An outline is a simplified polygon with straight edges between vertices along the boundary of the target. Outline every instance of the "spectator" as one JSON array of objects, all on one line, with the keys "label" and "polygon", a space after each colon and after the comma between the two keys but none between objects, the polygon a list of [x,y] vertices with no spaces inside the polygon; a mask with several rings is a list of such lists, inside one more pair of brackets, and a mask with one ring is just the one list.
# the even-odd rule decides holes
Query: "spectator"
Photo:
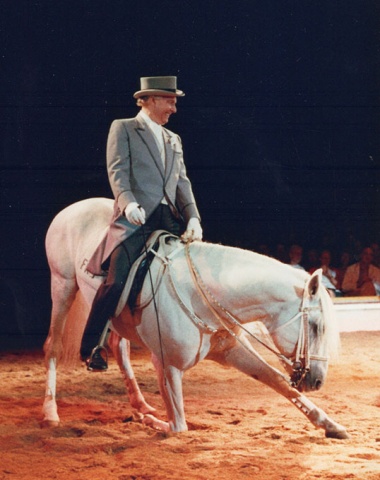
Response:
[{"label": "spectator", "polygon": [[380,269],[376,267],[372,264],[373,260],[373,250],[369,247],[367,247],[362,250],[360,257],[360,261],[348,267],[343,280],[342,288],[345,295],[350,296],[365,296],[380,295]]},{"label": "spectator", "polygon": [[303,266],[301,264],[303,252],[303,248],[300,245],[296,244],[292,244],[289,250],[289,264],[295,268],[305,270]]},{"label": "spectator", "polygon": [[284,244],[282,243],[277,243],[275,247],[274,258],[275,258],[283,263],[287,263],[288,259],[287,252]]},{"label": "spectator", "polygon": [[[337,278],[337,272],[330,266],[331,260],[331,254],[329,250],[323,250],[320,255],[319,259],[320,265],[318,268],[322,268],[322,283],[326,288],[331,297],[337,297],[337,287],[338,283]],[[309,270],[309,273],[313,273],[317,268],[315,266]]]},{"label": "spectator", "polygon": [[309,270],[313,269],[314,272],[320,265],[320,258],[319,260],[318,250],[314,248],[312,248],[307,251],[306,255],[305,268],[308,272]]},{"label": "spectator", "polygon": [[374,265],[379,268],[380,268],[380,247],[378,243],[374,242],[371,245],[371,247],[373,251],[374,256],[373,261],[373,265]]},{"label": "spectator", "polygon": [[337,289],[342,292],[342,285],[344,277],[345,274],[347,269],[351,262],[351,256],[348,250],[344,250],[341,254],[340,259],[340,263],[338,267],[336,268],[337,276],[337,282],[338,280]]}]

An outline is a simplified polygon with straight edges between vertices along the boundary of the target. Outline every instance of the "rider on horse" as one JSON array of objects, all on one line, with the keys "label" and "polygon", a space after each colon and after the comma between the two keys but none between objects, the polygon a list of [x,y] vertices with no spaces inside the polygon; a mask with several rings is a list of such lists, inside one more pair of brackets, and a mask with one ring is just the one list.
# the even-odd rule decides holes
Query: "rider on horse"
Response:
[{"label": "rider on horse", "polygon": [[[92,305],[87,324],[101,334],[109,318],[113,316],[131,267],[141,252],[146,240],[153,231],[162,229],[179,236],[183,230],[183,221],[186,228],[183,237],[185,241],[202,240],[202,231],[199,214],[184,163],[181,140],[179,136],[163,127],[168,121],[171,114],[176,112],[177,97],[181,97],[185,94],[177,88],[176,77],[142,77],[140,88],[134,95],[141,110],[135,118],[115,120],[111,125],[107,145],[107,168],[110,185],[115,198],[113,218],[106,234],[87,266],[89,273],[106,275],[106,279],[97,292]],[[101,348],[96,347],[87,363],[89,370],[107,370],[107,361],[101,356]]]}]

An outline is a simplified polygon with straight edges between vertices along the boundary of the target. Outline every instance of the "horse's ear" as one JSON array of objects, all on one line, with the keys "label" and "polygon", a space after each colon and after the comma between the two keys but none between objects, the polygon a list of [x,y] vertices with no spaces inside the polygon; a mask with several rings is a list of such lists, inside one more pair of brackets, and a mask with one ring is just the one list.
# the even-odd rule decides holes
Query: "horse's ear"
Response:
[{"label": "horse's ear", "polygon": [[321,284],[322,278],[322,269],[320,268],[315,271],[311,276],[306,286],[309,296],[314,296],[317,292]]}]

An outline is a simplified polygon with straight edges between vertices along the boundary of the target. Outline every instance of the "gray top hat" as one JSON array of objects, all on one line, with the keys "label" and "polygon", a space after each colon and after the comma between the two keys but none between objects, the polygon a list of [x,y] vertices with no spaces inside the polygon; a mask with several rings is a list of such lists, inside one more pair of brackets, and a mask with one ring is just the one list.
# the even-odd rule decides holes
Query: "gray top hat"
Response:
[{"label": "gray top hat", "polygon": [[183,91],[177,89],[177,76],[160,76],[158,77],[144,77],[140,78],[140,90],[134,93],[133,97],[138,98],[143,96],[156,95],[164,95],[183,96],[185,95]]}]

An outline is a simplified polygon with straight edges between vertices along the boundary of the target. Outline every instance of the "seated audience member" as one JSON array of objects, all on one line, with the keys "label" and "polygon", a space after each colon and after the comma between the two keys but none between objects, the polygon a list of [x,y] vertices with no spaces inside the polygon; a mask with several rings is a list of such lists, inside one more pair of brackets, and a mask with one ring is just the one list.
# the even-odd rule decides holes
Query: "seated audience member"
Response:
[{"label": "seated audience member", "polygon": [[373,250],[369,247],[367,247],[362,250],[359,262],[356,263],[348,267],[343,280],[342,289],[346,296],[367,296],[380,295],[380,269],[376,267],[372,264],[373,260]]},{"label": "seated audience member", "polygon": [[373,261],[373,265],[374,265],[379,268],[380,268],[380,248],[379,244],[374,242],[374,243],[371,244],[371,247],[373,251],[374,256]]},{"label": "seated audience member", "polygon": [[318,253],[318,249],[312,248],[306,251],[306,259],[304,263],[305,264],[305,268],[308,272],[309,271],[313,269],[314,272],[320,265],[320,261]]},{"label": "seated audience member", "polygon": [[[320,255],[319,260],[320,264],[321,265],[317,268],[322,268],[322,283],[328,291],[331,297],[337,297],[337,287],[338,283],[337,278],[337,272],[330,266],[331,260],[331,254],[329,250],[323,250]],[[309,270],[309,273],[313,273],[313,272],[318,269],[314,267]]]},{"label": "seated audience member", "polygon": [[336,277],[338,282],[337,287],[338,290],[342,291],[342,285],[344,277],[345,274],[348,267],[351,263],[351,256],[348,250],[343,250],[341,253],[339,266],[335,269],[337,273],[337,277]]},{"label": "seated audience member", "polygon": [[282,243],[277,243],[275,247],[274,258],[275,258],[281,262],[283,263],[287,263],[288,259],[287,252],[284,244]]},{"label": "seated audience member", "polygon": [[295,268],[301,269],[304,270],[304,268],[301,264],[303,252],[303,248],[299,245],[295,244],[292,244],[289,250],[289,264]]}]

